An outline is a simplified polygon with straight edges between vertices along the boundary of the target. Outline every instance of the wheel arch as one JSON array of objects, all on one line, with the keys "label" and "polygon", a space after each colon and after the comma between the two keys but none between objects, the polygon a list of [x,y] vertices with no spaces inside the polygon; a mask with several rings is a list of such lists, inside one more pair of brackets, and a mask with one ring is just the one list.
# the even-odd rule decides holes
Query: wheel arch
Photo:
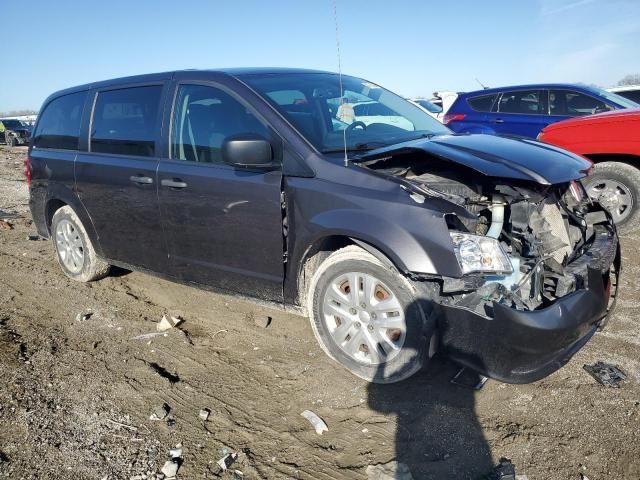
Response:
[{"label": "wheel arch", "polygon": [[630,154],[608,153],[583,153],[582,155],[590,160],[595,164],[606,162],[619,162],[627,164],[636,168],[640,169],[640,154]]}]

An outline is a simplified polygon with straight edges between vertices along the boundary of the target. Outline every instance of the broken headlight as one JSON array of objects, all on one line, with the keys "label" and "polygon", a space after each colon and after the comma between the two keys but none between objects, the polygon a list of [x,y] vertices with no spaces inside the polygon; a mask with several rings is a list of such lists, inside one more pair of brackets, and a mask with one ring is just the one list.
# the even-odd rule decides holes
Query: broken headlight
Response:
[{"label": "broken headlight", "polygon": [[463,274],[475,272],[490,273],[510,273],[514,270],[507,256],[504,252],[499,242],[494,238],[458,232],[450,232],[454,247],[455,253]]}]

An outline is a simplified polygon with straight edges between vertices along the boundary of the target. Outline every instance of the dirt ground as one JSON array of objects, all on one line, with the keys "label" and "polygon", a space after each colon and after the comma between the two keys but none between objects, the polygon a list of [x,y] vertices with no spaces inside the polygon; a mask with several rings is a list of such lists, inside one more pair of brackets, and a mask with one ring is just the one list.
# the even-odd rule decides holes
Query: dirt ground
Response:
[{"label": "dirt ground", "polygon": [[[481,479],[501,457],[511,458],[519,474],[534,479],[640,479],[640,301],[638,297],[640,233],[623,239],[624,272],[616,314],[607,329],[598,335],[565,367],[541,382],[518,386],[489,381],[480,392],[449,384],[457,366],[436,358],[425,372],[397,385],[371,386],[342,369],[322,354],[304,318],[139,273],[118,272],[102,281],[84,285],[67,280],[57,265],[50,241],[29,239],[36,233],[29,216],[27,187],[21,171],[26,149],[0,147],[0,216],[14,225],[12,230],[0,228],[0,479],[107,479],[152,478],[169,457],[169,449],[182,443],[183,459],[178,478],[234,478],[230,471],[222,472],[215,462],[228,450],[242,452],[233,467],[243,472],[245,479],[368,479],[367,467],[396,460],[409,466],[414,479]],[[581,367],[599,360],[618,364],[629,376],[621,389],[600,387]],[[164,336],[133,338],[156,330],[156,322],[166,313],[183,316],[184,323]],[[310,409],[324,419],[330,429],[319,437],[300,413]],[[168,420],[150,420],[151,413],[166,402],[170,409]],[[273,317],[267,329],[257,326],[254,320],[264,314]],[[212,412],[205,422],[198,415],[204,407]],[[76,318],[91,311],[89,319]]]}]

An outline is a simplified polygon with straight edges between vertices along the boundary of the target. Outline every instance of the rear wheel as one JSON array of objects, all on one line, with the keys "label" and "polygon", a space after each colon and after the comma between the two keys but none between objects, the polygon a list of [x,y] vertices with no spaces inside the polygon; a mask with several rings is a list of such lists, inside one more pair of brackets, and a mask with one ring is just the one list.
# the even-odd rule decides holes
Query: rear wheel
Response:
[{"label": "rear wheel", "polygon": [[377,383],[394,383],[409,377],[421,369],[427,357],[430,340],[433,334],[434,323],[431,315],[426,315],[423,306],[418,301],[417,292],[413,285],[394,268],[385,264],[358,246],[348,246],[333,253],[321,264],[313,275],[308,293],[308,302],[311,324],[315,335],[325,353],[359,377]]},{"label": "rear wheel", "polygon": [[636,229],[640,224],[640,170],[628,164],[619,162],[603,162],[595,165],[592,174],[583,180],[586,190],[590,197],[597,201],[610,212],[619,230],[626,233]]},{"label": "rear wheel", "polygon": [[82,282],[88,282],[101,279],[107,275],[111,266],[97,257],[96,253],[83,225],[71,207],[65,206],[57,210],[53,217],[51,230],[58,261],[64,273],[71,279]]}]

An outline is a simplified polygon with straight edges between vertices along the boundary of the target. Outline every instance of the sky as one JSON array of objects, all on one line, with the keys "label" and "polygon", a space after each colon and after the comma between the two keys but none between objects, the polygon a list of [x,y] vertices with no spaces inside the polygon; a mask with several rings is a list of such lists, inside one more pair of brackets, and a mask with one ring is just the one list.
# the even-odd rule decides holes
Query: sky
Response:
[{"label": "sky", "polygon": [[49,94],[62,88],[115,77],[177,69],[266,66],[298,67],[338,71],[334,2],[337,7],[342,73],[363,77],[405,96],[430,96],[434,90],[472,91],[480,88],[476,78],[490,87],[539,82],[581,82],[609,87],[629,73],[640,73],[640,0],[459,0],[447,2],[428,0],[112,0],[31,0],[14,4],[24,12],[2,21],[3,57],[0,68],[0,111],[30,108],[37,109]]}]

